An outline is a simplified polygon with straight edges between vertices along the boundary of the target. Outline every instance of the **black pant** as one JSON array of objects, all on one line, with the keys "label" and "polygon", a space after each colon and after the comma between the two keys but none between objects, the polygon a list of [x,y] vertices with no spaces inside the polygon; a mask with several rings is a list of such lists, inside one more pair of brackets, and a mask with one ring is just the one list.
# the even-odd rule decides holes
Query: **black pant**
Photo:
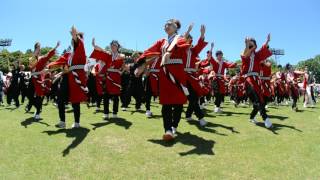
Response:
[{"label": "black pant", "polygon": [[203,112],[200,108],[199,102],[199,98],[194,90],[190,84],[188,82],[187,86],[189,93],[188,100],[189,102],[188,107],[186,112],[186,116],[187,118],[192,116],[193,111],[194,112],[198,119],[202,119],[204,117],[204,113]]},{"label": "black pant", "polygon": [[97,106],[99,109],[104,95],[96,95],[96,100]]},{"label": "black pant", "polygon": [[119,95],[114,95],[104,94],[103,98],[104,102],[104,114],[109,114],[109,100],[112,99],[113,101],[113,114],[117,114],[118,113],[119,103]]},{"label": "black pant", "polygon": [[27,89],[26,88],[22,88],[20,94],[21,92],[21,103],[23,104],[25,100],[25,98],[27,95]]},{"label": "black pant", "polygon": [[37,96],[35,93],[35,89],[33,84],[31,81],[27,90],[27,97],[29,101],[26,108],[28,111],[33,107],[31,106],[35,106],[36,110],[36,114],[39,115],[41,113],[42,105],[42,99],[44,99],[40,96]]},{"label": "black pant", "polygon": [[124,98],[124,104],[121,106],[127,108],[129,105],[131,101],[131,97],[133,97],[135,100],[135,107],[136,109],[140,109],[142,102],[143,94],[142,89],[134,87],[132,88],[131,88],[126,92],[126,96]]},{"label": "black pant", "polygon": [[291,85],[290,88],[291,92],[291,96],[293,103],[292,104],[292,108],[296,108],[297,106],[298,95],[295,94],[295,89],[294,85]]},{"label": "black pant", "polygon": [[224,95],[223,95],[219,93],[215,93],[215,103],[216,107],[220,107],[221,106],[221,102],[225,101],[224,100]]},{"label": "black pant", "polygon": [[314,93],[314,87],[312,86],[311,85],[310,89],[312,101],[315,103],[317,103]]},{"label": "black pant", "polygon": [[220,93],[220,88],[218,80],[214,80],[212,83],[212,87],[214,92],[215,99],[215,103],[216,107],[220,107],[221,103],[224,99],[224,95]]},{"label": "black pant", "polygon": [[19,97],[19,87],[14,85],[12,85],[8,88],[7,99],[7,104],[10,105],[12,101],[13,99],[14,101],[16,106],[18,107],[20,106]]},{"label": "black pant", "polygon": [[[0,90],[0,103],[3,103],[3,93],[2,89],[1,89]],[[0,88],[1,88],[3,87],[0,86]]]},{"label": "black pant", "polygon": [[36,110],[36,114],[39,115],[41,113],[42,105],[42,97],[38,96],[31,96],[30,98],[29,96],[29,101],[26,108],[29,112],[33,105],[34,107],[35,105]]},{"label": "black pant", "polygon": [[[62,100],[59,100],[58,98],[58,105],[59,115],[60,121],[66,122],[65,121],[65,108],[66,102]],[[80,123],[80,103],[73,103],[72,106],[73,107],[74,117],[75,123]]]},{"label": "black pant", "polygon": [[268,116],[266,113],[265,107],[265,103],[261,101],[259,96],[257,92],[255,90],[251,85],[247,85],[247,94],[249,98],[253,104],[253,109],[250,115],[250,119],[253,119],[260,110],[260,115],[262,116],[263,120],[265,120],[269,117]]},{"label": "black pant", "polygon": [[149,111],[150,111],[151,102],[152,96],[152,91],[150,85],[150,83],[148,83],[146,84],[145,97],[145,102],[146,110]]},{"label": "black pant", "polygon": [[209,93],[205,96],[203,96],[199,98],[200,102],[200,105],[204,104],[206,99],[208,103],[212,98],[210,93]]},{"label": "black pant", "polygon": [[162,105],[162,108],[163,124],[165,132],[169,130],[172,131],[172,127],[177,128],[181,118],[181,114],[183,109],[183,105],[182,104],[179,104],[175,105]]}]

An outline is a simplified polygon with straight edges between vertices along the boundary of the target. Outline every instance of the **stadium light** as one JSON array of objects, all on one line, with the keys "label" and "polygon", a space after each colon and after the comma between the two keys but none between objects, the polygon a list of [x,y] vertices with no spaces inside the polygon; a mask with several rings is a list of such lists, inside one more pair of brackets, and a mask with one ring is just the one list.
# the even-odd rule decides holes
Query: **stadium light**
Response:
[{"label": "stadium light", "polygon": [[6,47],[7,47],[11,46],[12,40],[13,39],[0,39],[0,46],[4,49]]},{"label": "stadium light", "polygon": [[280,64],[279,57],[280,59],[280,57],[285,55],[285,53],[284,49],[280,49],[272,48],[270,49],[275,58],[276,63],[279,64]]}]

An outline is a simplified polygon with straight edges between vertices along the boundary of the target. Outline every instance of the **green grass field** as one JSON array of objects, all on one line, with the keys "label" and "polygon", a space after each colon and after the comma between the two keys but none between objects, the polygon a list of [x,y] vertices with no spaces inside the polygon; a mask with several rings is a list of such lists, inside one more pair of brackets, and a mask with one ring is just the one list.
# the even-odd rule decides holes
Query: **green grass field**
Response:
[{"label": "green grass field", "polygon": [[[0,179],[120,179],[320,179],[320,114],[319,107],[303,109],[299,103],[300,111],[295,113],[287,106],[276,107],[272,105],[269,109],[269,114],[274,125],[273,131],[252,124],[248,122],[248,115],[251,109],[247,107],[234,108],[228,101],[223,105],[225,113],[218,115],[212,112],[213,106],[206,106],[207,112],[206,119],[210,122],[206,128],[199,127],[197,121],[187,123],[183,117],[178,129],[179,134],[174,143],[165,143],[161,140],[163,131],[159,104],[153,103],[151,108],[156,118],[146,119],[144,112],[134,112],[134,105],[126,112],[120,112],[117,120],[102,121],[102,113],[94,114],[95,107],[89,109],[82,104],[81,129],[70,129],[73,122],[73,112],[68,108],[67,115],[67,129],[58,129],[54,126],[58,121],[58,110],[52,105],[45,106],[42,115],[43,120],[36,122],[32,119],[33,113],[24,113],[23,107],[15,110],[7,107],[0,107]],[[261,121],[261,116],[257,119]]]}]

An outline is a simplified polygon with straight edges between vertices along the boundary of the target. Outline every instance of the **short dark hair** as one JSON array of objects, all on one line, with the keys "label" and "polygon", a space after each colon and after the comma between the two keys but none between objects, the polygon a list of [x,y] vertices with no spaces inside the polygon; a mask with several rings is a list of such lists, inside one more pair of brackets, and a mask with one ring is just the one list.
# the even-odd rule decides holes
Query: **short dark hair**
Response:
[{"label": "short dark hair", "polygon": [[192,35],[188,34],[187,39],[193,39]]},{"label": "short dark hair", "polygon": [[285,68],[287,69],[285,70],[290,70],[292,67],[292,65],[288,63],[289,64],[286,64]]},{"label": "short dark hair", "polygon": [[176,24],[177,28],[178,31],[181,27],[181,24],[179,20],[175,19],[169,19],[167,22]]},{"label": "short dark hair", "polygon": [[34,46],[34,50],[36,50],[39,46],[40,48],[40,42],[36,42]]},{"label": "short dark hair", "polygon": [[257,44],[255,39],[254,38],[250,38],[249,40],[254,43],[254,44],[257,48]]},{"label": "short dark hair", "polygon": [[223,52],[221,50],[217,50],[219,51],[216,51],[216,57],[219,55],[223,55]]},{"label": "short dark hair", "polygon": [[112,40],[110,44],[110,49],[112,45],[115,44],[118,46],[118,52],[121,47],[120,43],[116,40]]}]

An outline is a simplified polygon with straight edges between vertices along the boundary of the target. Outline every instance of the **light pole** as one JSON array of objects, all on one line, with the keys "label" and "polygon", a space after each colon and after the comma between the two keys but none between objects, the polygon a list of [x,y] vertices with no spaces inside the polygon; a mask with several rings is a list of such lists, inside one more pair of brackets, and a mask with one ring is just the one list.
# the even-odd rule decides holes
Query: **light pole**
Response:
[{"label": "light pole", "polygon": [[[2,47],[2,51],[7,47],[11,46],[12,40],[13,39],[0,39],[0,46]],[[9,63],[10,65],[9,59],[8,57],[7,59],[8,67],[9,69]]]},{"label": "light pole", "polygon": [[0,39],[0,45],[2,48],[3,51],[4,49],[5,48],[11,46],[12,40],[13,39]]},{"label": "light pole", "polygon": [[282,56],[285,55],[284,49],[281,49],[271,48],[271,51],[275,58],[276,63],[279,64],[280,64],[280,61],[277,60]]}]

